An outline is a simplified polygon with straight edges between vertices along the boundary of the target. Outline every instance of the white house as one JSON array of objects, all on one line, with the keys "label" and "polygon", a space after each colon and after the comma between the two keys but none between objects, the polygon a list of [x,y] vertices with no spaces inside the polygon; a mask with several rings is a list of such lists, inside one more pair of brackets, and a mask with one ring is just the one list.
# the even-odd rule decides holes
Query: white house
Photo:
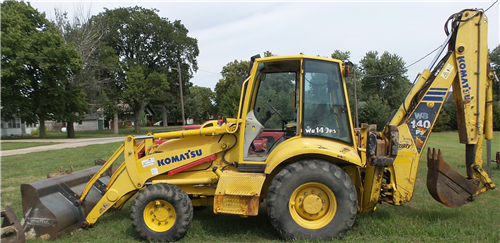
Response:
[{"label": "white house", "polygon": [[84,115],[84,118],[78,122],[74,122],[74,127],[75,131],[95,131],[104,129],[104,119],[102,115],[98,113],[91,113],[93,114],[88,114]]},{"label": "white house", "polygon": [[[19,118],[14,119],[9,121],[1,121],[1,137],[17,136],[21,136],[30,135],[32,131],[38,129],[39,124],[27,124]],[[78,122],[74,122],[74,127],[75,131],[93,131],[100,130],[104,129],[104,119],[102,114],[96,113],[91,114],[86,114],[83,119]],[[66,122],[46,121],[45,126],[47,131],[61,131],[61,127],[66,127]]]},{"label": "white house", "polygon": [[24,122],[19,118],[14,118],[13,120],[7,121],[1,121],[1,137],[15,136],[30,135],[32,130],[34,130],[38,129],[38,124],[27,124]]}]

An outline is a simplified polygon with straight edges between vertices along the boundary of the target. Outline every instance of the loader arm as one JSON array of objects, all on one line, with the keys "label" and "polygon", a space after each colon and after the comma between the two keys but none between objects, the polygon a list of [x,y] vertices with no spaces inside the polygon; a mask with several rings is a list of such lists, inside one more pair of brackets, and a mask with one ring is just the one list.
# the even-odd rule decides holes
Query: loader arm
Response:
[{"label": "loader arm", "polygon": [[[227,143],[229,138],[223,139],[224,135],[233,128],[226,122],[223,126],[203,128],[196,130],[185,130],[174,132],[161,133],[140,137],[128,136],[123,144],[105,165],[100,169],[104,171],[115,161],[111,160],[123,153],[125,160],[110,179],[104,195],[96,205],[89,213],[86,218],[86,225],[91,225],[96,222],[98,218],[112,206],[119,208],[131,197],[139,190],[144,187],[147,181],[159,175],[166,174],[170,175],[182,170],[201,163],[213,161],[217,158],[217,154],[228,148]],[[137,146],[136,141],[138,139],[154,140],[155,139],[178,139],[176,138],[191,139],[191,147],[182,146],[173,148],[166,151],[158,151],[148,154],[142,158],[137,159],[137,154],[144,144],[154,144],[151,141],[142,143],[141,146]],[[216,182],[218,178],[214,172],[212,177],[203,178],[203,181]],[[99,170],[87,185],[87,189],[92,187],[91,182],[99,178]]]},{"label": "loader arm", "polygon": [[[222,152],[229,149],[235,142],[235,137],[226,135],[234,130],[239,119],[227,119],[227,122],[220,126],[203,128],[196,130],[189,130],[152,134],[144,136],[127,136],[124,142],[102,166],[98,165],[87,169],[40,181],[21,185],[21,191],[23,199],[24,224],[23,229],[29,239],[40,238],[54,240],[66,233],[81,228],[85,228],[95,223],[100,216],[112,207],[119,209],[138,191],[144,188],[147,183],[152,184],[157,183],[151,179],[163,175],[163,182],[177,184],[179,180],[169,180],[170,176],[200,164],[222,159]],[[181,183],[202,184],[213,184],[217,182],[218,175],[210,170],[207,174],[207,178],[201,178],[197,180],[186,180]],[[122,155],[124,160],[111,175],[111,167]],[[170,139],[169,143],[164,146],[154,146],[155,140]],[[138,158],[139,152],[145,148],[145,157]],[[137,140],[144,140],[138,146]]]},{"label": "loader arm", "polygon": [[[424,70],[419,76],[397,112],[388,124],[397,126],[400,134],[398,155],[393,166],[389,168],[394,180],[394,193],[389,202],[396,205],[400,205],[410,200],[413,195],[419,161],[430,134],[449,93],[450,87],[453,87],[453,95],[457,113],[460,142],[466,145],[466,155],[467,179],[452,179],[460,175],[454,171],[446,172],[440,151],[428,155],[428,164],[429,168],[428,183],[429,190],[435,199],[450,207],[460,206],[486,190],[496,188],[490,178],[482,169],[482,142],[484,138],[491,140],[493,136],[492,125],[492,114],[491,101],[491,97],[493,76],[489,68],[487,42],[487,19],[481,10],[464,10],[451,17],[451,30],[446,41],[443,45],[442,52],[446,46],[448,50],[437,64],[432,63],[428,70]],[[482,181],[482,186],[478,187],[478,180]]]}]

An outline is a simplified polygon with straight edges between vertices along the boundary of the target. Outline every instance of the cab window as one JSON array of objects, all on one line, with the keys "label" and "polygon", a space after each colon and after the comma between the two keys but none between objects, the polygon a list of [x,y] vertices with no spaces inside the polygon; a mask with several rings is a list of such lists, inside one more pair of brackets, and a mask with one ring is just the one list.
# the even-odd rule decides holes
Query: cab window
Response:
[{"label": "cab window", "polygon": [[304,59],[303,88],[303,119],[302,136],[316,136],[343,141],[352,145],[352,139],[350,131],[350,124],[346,99],[344,94],[342,77],[341,76],[340,67],[339,63],[317,60]]}]

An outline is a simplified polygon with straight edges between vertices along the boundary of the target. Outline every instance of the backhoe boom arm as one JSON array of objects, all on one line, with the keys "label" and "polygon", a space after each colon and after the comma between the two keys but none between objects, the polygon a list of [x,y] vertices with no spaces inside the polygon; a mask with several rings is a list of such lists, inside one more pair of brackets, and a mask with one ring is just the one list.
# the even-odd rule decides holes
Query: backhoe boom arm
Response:
[{"label": "backhoe boom arm", "polygon": [[[419,160],[433,127],[450,91],[451,86],[453,90],[453,97],[456,107],[460,142],[466,145],[467,182],[471,183],[478,187],[479,180],[484,184],[465,199],[470,200],[482,192],[496,187],[486,173],[482,169],[482,142],[484,138],[492,140],[492,111],[491,104],[487,105],[491,98],[493,76],[489,68],[487,42],[487,19],[481,10],[464,10],[451,17],[451,29],[446,43],[448,50],[432,70],[424,70],[419,76],[399,109],[389,124],[398,126],[400,147],[394,165],[390,170],[396,175],[393,203],[399,205],[410,200],[413,194]],[[446,163],[434,153],[429,156],[429,172],[428,183],[440,175],[445,175],[443,171],[435,172],[438,174],[431,175],[433,168],[441,167],[431,163]],[[428,185],[429,190],[441,191],[443,185]],[[459,191],[460,183],[454,182],[451,187],[455,187],[455,191]],[[467,203],[461,200],[452,205]],[[446,205],[442,200],[436,199]]]}]

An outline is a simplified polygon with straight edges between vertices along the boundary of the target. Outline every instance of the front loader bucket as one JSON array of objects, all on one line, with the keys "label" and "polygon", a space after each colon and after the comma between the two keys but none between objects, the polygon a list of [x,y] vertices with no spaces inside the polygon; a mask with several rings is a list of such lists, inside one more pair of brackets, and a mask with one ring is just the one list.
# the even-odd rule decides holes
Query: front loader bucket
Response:
[{"label": "front loader bucket", "polygon": [[40,238],[46,240],[56,240],[59,236],[72,231],[87,226],[85,217],[101,198],[107,184],[111,175],[109,170],[94,184],[84,202],[80,202],[80,196],[88,182],[101,166],[95,166],[87,169],[81,170],[35,182],[21,185],[22,201],[22,206],[24,218],[23,228],[27,239]]},{"label": "front loader bucket", "polygon": [[440,150],[439,149],[437,155],[435,149],[431,151],[429,147],[427,155],[428,164],[427,187],[430,193],[435,200],[449,207],[453,208],[458,207],[468,202],[473,200],[478,187],[458,173],[453,169],[444,161]]}]

